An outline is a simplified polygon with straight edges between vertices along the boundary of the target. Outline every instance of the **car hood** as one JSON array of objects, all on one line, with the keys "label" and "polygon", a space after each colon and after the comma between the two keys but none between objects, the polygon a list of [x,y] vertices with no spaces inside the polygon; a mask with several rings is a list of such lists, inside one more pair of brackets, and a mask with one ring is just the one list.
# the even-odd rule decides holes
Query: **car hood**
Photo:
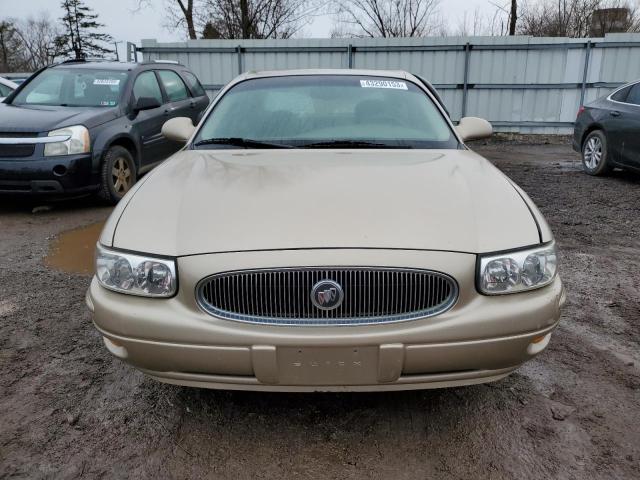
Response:
[{"label": "car hood", "polygon": [[[510,181],[488,161],[471,151],[456,150],[186,150],[178,153],[155,170],[129,200],[113,233],[113,247],[129,250],[175,256],[220,252],[280,249],[334,248],[383,248],[440,250],[478,253],[510,249],[540,243],[539,231],[531,212]],[[101,241],[109,245],[110,232],[104,234]]]},{"label": "car hood", "polygon": [[94,127],[112,119],[117,118],[119,110],[115,108],[98,107],[94,108],[88,107],[28,106],[5,104],[0,104],[0,132],[27,132],[34,133],[45,132],[66,126],[75,125],[84,125],[88,128]]}]

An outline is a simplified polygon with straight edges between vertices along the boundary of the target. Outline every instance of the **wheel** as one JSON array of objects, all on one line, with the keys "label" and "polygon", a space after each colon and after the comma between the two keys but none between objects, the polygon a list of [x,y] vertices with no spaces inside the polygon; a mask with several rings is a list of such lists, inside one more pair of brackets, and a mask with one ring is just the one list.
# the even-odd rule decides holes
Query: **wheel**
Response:
[{"label": "wheel", "polygon": [[116,204],[130,189],[136,183],[136,170],[134,161],[130,152],[122,146],[111,146],[104,155],[101,166],[101,183],[100,188],[97,193],[98,197],[110,204]]},{"label": "wheel", "polygon": [[607,140],[603,131],[596,130],[588,134],[583,143],[582,150],[582,161],[585,172],[590,175],[604,175],[610,172],[612,168],[610,164],[607,147]]}]

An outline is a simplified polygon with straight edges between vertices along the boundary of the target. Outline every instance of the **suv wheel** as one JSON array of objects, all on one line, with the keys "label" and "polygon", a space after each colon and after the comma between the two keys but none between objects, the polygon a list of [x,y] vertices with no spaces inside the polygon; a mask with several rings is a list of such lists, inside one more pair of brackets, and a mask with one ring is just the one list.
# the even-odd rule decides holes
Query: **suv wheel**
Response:
[{"label": "suv wheel", "polygon": [[108,149],[103,158],[101,169],[101,183],[99,191],[97,193],[100,198],[111,204],[116,204],[130,189],[136,183],[136,170],[132,155],[128,150],[120,146],[113,146]]},{"label": "suv wheel", "polygon": [[590,175],[604,175],[610,172],[612,168],[608,159],[607,142],[604,132],[599,129],[590,133],[584,140],[582,148],[582,161],[585,172]]}]

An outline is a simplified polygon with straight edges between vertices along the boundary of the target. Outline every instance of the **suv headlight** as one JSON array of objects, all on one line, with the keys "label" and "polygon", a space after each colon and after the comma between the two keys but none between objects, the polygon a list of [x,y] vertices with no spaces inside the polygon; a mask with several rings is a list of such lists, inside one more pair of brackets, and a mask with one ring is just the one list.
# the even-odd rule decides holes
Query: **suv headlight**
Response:
[{"label": "suv headlight", "polygon": [[177,287],[175,260],[151,257],[151,256],[131,254],[107,249],[98,243],[96,253],[96,275],[100,284],[107,289],[122,293],[141,296],[170,298],[176,293]]},{"label": "suv headlight", "polygon": [[80,125],[76,125],[48,132],[48,137],[59,136],[70,137],[64,141],[45,144],[44,151],[44,156],[55,156],[85,153],[90,152],[90,138],[88,129]]},{"label": "suv headlight", "polygon": [[555,277],[557,269],[557,264],[555,242],[544,246],[531,249],[481,256],[479,261],[478,284],[481,293],[491,295],[515,293],[540,288],[552,282]]}]

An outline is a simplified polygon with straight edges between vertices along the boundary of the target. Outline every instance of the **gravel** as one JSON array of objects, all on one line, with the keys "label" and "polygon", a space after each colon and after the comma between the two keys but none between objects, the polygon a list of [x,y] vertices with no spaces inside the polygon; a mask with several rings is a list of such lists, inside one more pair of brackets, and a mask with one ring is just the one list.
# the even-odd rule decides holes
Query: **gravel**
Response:
[{"label": "gravel", "polygon": [[552,225],[560,250],[561,274],[568,291],[568,303],[547,351],[501,382],[444,390],[365,394],[272,394],[199,390],[159,384],[109,356],[92,325],[83,300],[90,276],[68,273],[46,266],[44,256],[59,233],[105,220],[110,210],[84,199],[45,205],[2,199],[0,213],[0,477],[5,478],[322,478],[557,479],[640,479],[640,299],[640,176],[619,172],[603,179],[582,174],[574,154],[566,144],[533,145],[494,142],[475,146],[528,192]]}]

